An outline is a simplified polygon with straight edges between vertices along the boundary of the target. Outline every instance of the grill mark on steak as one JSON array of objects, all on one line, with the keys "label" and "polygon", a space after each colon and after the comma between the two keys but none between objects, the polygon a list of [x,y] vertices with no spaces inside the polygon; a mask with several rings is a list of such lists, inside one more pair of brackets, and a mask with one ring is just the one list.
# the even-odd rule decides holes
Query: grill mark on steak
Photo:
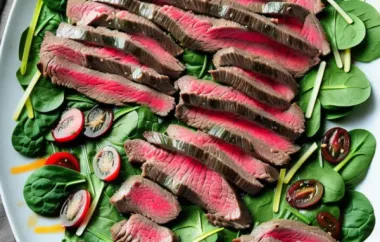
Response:
[{"label": "grill mark on steak", "polygon": [[221,159],[225,159],[229,162],[233,162],[236,166],[240,167],[250,174],[257,178],[259,180],[267,182],[273,182],[277,180],[279,175],[278,171],[271,166],[251,156],[247,153],[238,147],[216,138],[200,131],[193,131],[189,129],[179,125],[169,125],[166,132],[170,138],[186,142],[203,149]]},{"label": "grill mark on steak", "polygon": [[239,114],[247,119],[257,123],[292,140],[296,139],[304,132],[305,126],[305,121],[303,112],[296,104],[292,104],[290,108],[284,111],[268,106],[257,101],[230,87],[223,86],[211,81],[199,80],[191,76],[184,76],[176,81],[175,85],[179,88],[181,98],[185,105],[223,112]]},{"label": "grill mark on steak", "polygon": [[200,162],[212,170],[219,173],[232,183],[244,191],[252,195],[256,195],[264,186],[252,175],[247,172],[225,157],[217,157],[215,152],[208,152],[209,148],[203,149],[196,146],[190,143],[180,140],[176,140],[157,132],[151,131],[149,132],[145,132],[143,135],[147,141],[162,148],[166,149],[173,152],[177,152],[191,157]]},{"label": "grill mark on steak", "polygon": [[163,224],[175,219],[179,214],[181,209],[180,205],[175,196],[155,183],[138,175],[130,177],[124,182],[116,193],[111,197],[110,201],[117,209],[121,213],[137,213],[149,218],[159,224]]},{"label": "grill mark on steak", "polygon": [[172,231],[167,228],[160,226],[149,219],[137,214],[133,214],[127,221],[123,220],[113,225],[110,230],[111,234],[112,240],[116,242],[141,242],[150,241],[171,242],[175,242],[179,241],[176,235]]},{"label": "grill mark on steak", "polygon": [[177,104],[176,113],[176,117],[188,125],[197,128],[210,134],[216,137],[238,146],[255,157],[275,165],[286,165],[290,160],[289,155],[295,153],[299,150],[298,146],[294,144],[270,130],[263,128],[236,115],[199,108],[188,108],[183,103]]},{"label": "grill mark on steak", "polygon": [[179,154],[175,154],[158,148],[142,140],[127,140],[125,144],[125,149],[130,162],[135,163],[144,163],[142,167],[143,172],[143,176],[148,178],[164,186],[174,194],[183,197],[207,210],[208,214],[206,216],[211,223],[217,226],[232,227],[238,229],[249,228],[252,219],[246,207],[244,206],[239,197],[224,178],[219,174],[209,169],[204,165],[189,157]]},{"label": "grill mark on steak", "polygon": [[114,48],[123,51],[136,57],[143,63],[148,66],[155,69],[159,73],[167,75],[171,77],[178,77],[183,72],[185,67],[180,62],[161,47],[159,43],[154,40],[142,35],[131,35],[113,30],[113,31],[103,27],[94,28],[89,26],[75,26],[65,23],[61,23],[57,31],[57,36],[92,44],[99,46]]},{"label": "grill mark on steak", "polygon": [[270,78],[258,73],[245,70],[238,67],[220,67],[215,70],[210,70],[209,72],[212,76],[215,81],[231,86],[250,97],[268,105],[277,107],[280,109],[287,109],[290,107],[290,103],[293,99],[295,97],[296,93],[287,86],[279,82],[274,81]]},{"label": "grill mark on steak", "polygon": [[74,63],[85,67],[103,72],[119,75],[138,83],[144,84],[157,90],[169,95],[173,94],[177,91],[174,87],[169,77],[159,74],[153,69],[142,64],[133,56],[112,48],[104,48],[93,46],[87,46],[81,43],[68,39],[56,37],[51,33],[47,32],[41,46],[41,52],[48,53],[53,53],[54,55],[62,57]]},{"label": "grill mark on steak", "polygon": [[128,103],[137,103],[148,107],[155,113],[162,116],[166,116],[174,108],[175,102],[174,98],[158,92],[143,85],[135,83],[123,77],[111,74],[106,74],[80,66],[65,59],[57,57],[50,53],[41,53],[40,57],[40,61],[38,65],[39,69],[44,76],[51,78],[52,83],[74,89],[83,94],[102,103],[118,105],[124,105]]},{"label": "grill mark on steak", "polygon": [[118,30],[131,34],[143,34],[155,40],[163,46],[168,52],[174,56],[180,55],[183,51],[173,40],[170,36],[165,33],[155,24],[145,18],[126,11],[121,11],[101,3],[82,0],[69,0],[67,10],[67,15],[72,22],[81,25],[88,25],[97,27],[100,26]]}]

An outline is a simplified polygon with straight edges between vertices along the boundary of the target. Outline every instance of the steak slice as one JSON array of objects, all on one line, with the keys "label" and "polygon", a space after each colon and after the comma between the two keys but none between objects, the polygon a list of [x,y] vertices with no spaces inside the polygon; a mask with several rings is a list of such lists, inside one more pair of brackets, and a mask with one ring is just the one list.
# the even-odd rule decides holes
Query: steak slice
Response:
[{"label": "steak slice", "polygon": [[176,117],[188,125],[207,132],[216,137],[238,146],[255,157],[275,165],[286,165],[290,160],[289,155],[298,151],[299,147],[293,144],[289,141],[270,130],[263,128],[236,115],[198,108],[188,108],[180,102],[176,109]]},{"label": "steak slice", "polygon": [[[235,2],[246,7],[250,7],[255,4],[261,4],[266,3],[270,4],[266,6],[272,6],[274,7],[279,5],[275,5],[271,2],[277,2],[281,3],[281,2],[293,4],[302,7],[310,12],[315,14],[320,12],[323,10],[324,6],[323,2],[320,0],[286,0],[282,1],[262,0],[234,0],[234,3]],[[287,12],[293,12],[297,10],[299,11],[300,10],[294,8],[289,10],[283,9],[283,10]]]},{"label": "steak slice", "polygon": [[164,6],[157,11],[153,20],[154,22],[162,27],[172,34],[175,38],[185,46],[191,49],[199,50],[207,52],[214,52],[220,49],[231,47],[239,48],[257,56],[261,56],[283,66],[293,74],[298,76],[303,74],[320,61],[318,57],[309,57],[284,45],[277,42],[258,32],[250,31],[244,27],[234,22],[222,19],[218,19],[196,15],[190,12],[186,12],[173,6]]},{"label": "steak slice", "polygon": [[152,241],[169,242],[173,242],[178,241],[177,237],[172,231],[167,228],[160,226],[149,219],[137,214],[133,214],[128,220],[129,221],[124,220],[119,222],[115,224],[111,227],[111,232],[112,240],[116,242],[139,242]]},{"label": "steak slice", "polygon": [[218,68],[224,66],[236,66],[244,69],[250,71],[256,72],[266,76],[270,78],[275,81],[285,84],[296,94],[298,90],[298,84],[289,72],[280,66],[276,63],[267,59],[262,58],[261,56],[253,55],[251,53],[235,48],[226,48],[220,50],[214,54],[213,60],[213,64]]},{"label": "steak slice", "polygon": [[131,34],[142,34],[155,40],[163,46],[168,52],[174,56],[180,55],[183,51],[173,40],[171,37],[164,32],[155,24],[145,18],[126,11],[120,11],[101,3],[94,2],[83,0],[68,0],[67,15],[71,22],[72,23],[76,23],[80,25],[100,26],[118,30]]},{"label": "steak slice", "polygon": [[274,108],[261,103],[230,87],[223,86],[215,82],[197,79],[191,76],[184,76],[176,81],[175,85],[179,88],[181,98],[185,105],[212,110],[239,114],[247,119],[257,123],[282,135],[283,135],[291,140],[295,140],[304,132],[305,124],[304,114],[297,104],[293,104],[285,111]]},{"label": "steak slice", "polygon": [[96,45],[98,46],[114,48],[123,51],[136,57],[144,64],[154,69],[158,72],[172,77],[178,77],[184,70],[184,66],[164,49],[161,46],[157,41],[140,34],[132,35],[116,31],[113,31],[103,27],[94,28],[89,26],[74,26],[62,22],[57,30],[57,36],[83,42]]},{"label": "steak slice", "polygon": [[117,8],[123,9],[143,17],[147,19],[152,20],[156,12],[159,8],[157,5],[148,3],[141,2],[138,0],[93,0],[91,1],[103,3],[113,6]]},{"label": "steak slice", "polygon": [[143,84],[170,95],[175,93],[176,91],[169,77],[159,74],[153,69],[142,64],[133,56],[112,48],[104,48],[93,46],[88,46],[78,42],[68,39],[56,37],[49,32],[47,32],[41,46],[41,52],[53,54],[67,59],[72,62],[82,66],[103,72],[120,75],[135,82]]},{"label": "steak slice", "polygon": [[179,214],[181,209],[180,205],[175,196],[155,183],[138,175],[130,177],[126,180],[115,194],[111,197],[110,202],[117,208],[120,213],[137,213],[149,218],[159,224],[163,224],[175,219]]},{"label": "steak slice", "polygon": [[242,168],[236,165],[236,163],[227,159],[223,159],[223,157],[217,157],[214,152],[208,152],[208,149],[203,149],[190,143],[180,140],[172,139],[165,135],[161,133],[152,131],[148,132],[144,132],[144,136],[147,141],[162,148],[166,149],[173,152],[177,152],[191,157],[200,162],[212,170],[219,173],[225,178],[242,190],[252,195],[256,195],[264,186],[252,175],[247,172]]},{"label": "steak slice", "polygon": [[174,98],[158,92],[143,85],[135,83],[127,79],[117,75],[107,74],[93,70],[80,66],[65,59],[56,56],[50,53],[41,53],[40,60],[38,65],[39,69],[44,76],[51,78],[52,83],[74,89],[83,94],[102,103],[118,105],[122,106],[128,103],[137,103],[148,107],[155,113],[162,116],[166,116],[175,106],[175,102]]},{"label": "steak slice", "polygon": [[235,192],[226,180],[219,174],[209,169],[204,165],[190,157],[165,151],[154,146],[142,140],[127,140],[125,144],[125,149],[130,162],[135,163],[144,163],[142,167],[143,172],[143,176],[148,178],[164,186],[177,196],[183,197],[207,210],[207,217],[210,222],[216,226],[231,227],[238,229],[249,228],[252,219],[247,209],[241,201],[239,196]]},{"label": "steak slice", "polygon": [[269,182],[273,182],[277,180],[279,175],[278,171],[271,166],[249,155],[244,151],[238,147],[230,144],[222,140],[216,138],[200,131],[194,131],[179,125],[171,125],[167,128],[166,132],[168,136],[174,139],[193,144],[193,145],[203,149],[217,157],[221,159],[225,159],[227,163],[231,162],[232,163],[249,173],[259,180]]},{"label": "steak slice", "polygon": [[291,101],[292,101],[296,94],[292,89],[282,83],[274,81],[272,79],[265,76],[259,73],[245,70],[238,67],[220,67],[215,70],[209,70],[214,80],[221,83],[231,86],[250,97],[268,105],[274,106],[280,109],[288,109],[290,106]]},{"label": "steak slice", "polygon": [[324,231],[318,227],[310,226],[298,221],[281,219],[275,219],[268,222],[262,224],[255,228],[250,235],[244,235],[239,238],[233,240],[233,242],[258,242],[283,241],[297,241],[320,242],[335,242],[336,240],[329,234]]}]

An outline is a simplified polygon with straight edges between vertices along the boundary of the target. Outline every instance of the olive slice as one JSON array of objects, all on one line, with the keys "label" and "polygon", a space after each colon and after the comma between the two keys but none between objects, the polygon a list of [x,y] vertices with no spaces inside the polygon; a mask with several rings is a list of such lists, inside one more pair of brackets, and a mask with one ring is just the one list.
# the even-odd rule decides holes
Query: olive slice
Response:
[{"label": "olive slice", "polygon": [[100,108],[99,106],[96,106],[87,113],[85,120],[85,129],[84,134],[86,137],[93,138],[97,138],[103,135],[108,131],[109,131],[112,126],[113,120],[113,113],[111,109]]},{"label": "olive slice", "polygon": [[300,209],[307,208],[314,205],[320,201],[323,195],[324,189],[323,185],[318,181],[316,180],[310,179],[312,180],[300,180],[296,182],[288,189],[286,197],[287,202],[293,207]]},{"label": "olive slice", "polygon": [[339,240],[341,231],[341,225],[340,223],[334,216],[327,212],[322,212],[317,215],[317,221],[319,225],[324,231],[328,233],[333,237],[338,240]]},{"label": "olive slice", "polygon": [[351,142],[349,134],[346,130],[342,128],[337,127],[331,129],[327,131],[322,140],[321,149],[324,159],[333,164],[336,164],[340,162],[345,158],[346,158],[350,150],[350,144]]},{"label": "olive slice", "polygon": [[93,162],[93,168],[96,175],[99,179],[106,181],[111,181],[115,180],[118,176],[120,170],[121,162],[120,156],[115,148],[111,146],[104,146],[95,156]]},{"label": "olive slice", "polygon": [[76,227],[80,225],[88,211],[89,210],[91,197],[89,192],[85,190],[79,190],[73,194],[69,196],[69,197],[65,202],[61,209],[60,213],[60,217],[62,222],[63,227]]}]

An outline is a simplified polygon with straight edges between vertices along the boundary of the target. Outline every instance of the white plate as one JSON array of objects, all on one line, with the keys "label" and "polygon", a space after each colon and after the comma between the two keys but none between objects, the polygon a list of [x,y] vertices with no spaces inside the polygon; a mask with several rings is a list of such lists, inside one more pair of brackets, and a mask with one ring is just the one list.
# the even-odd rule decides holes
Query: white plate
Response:
[{"label": "white plate", "polygon": [[[2,45],[0,51],[0,145],[0,190],[6,211],[13,231],[17,241],[22,242],[31,241],[46,242],[61,241],[64,235],[60,234],[36,235],[32,227],[28,226],[28,220],[34,217],[32,212],[25,204],[22,193],[24,182],[29,174],[11,175],[10,172],[11,167],[27,163],[29,160],[18,154],[13,148],[11,142],[11,136],[13,129],[16,124],[12,119],[13,113],[22,95],[22,90],[16,78],[15,74],[20,65],[18,58],[18,48],[20,37],[23,31],[30,23],[35,5],[37,1],[23,0],[15,0],[5,31]],[[380,94],[380,83],[379,78],[380,64],[380,60],[369,64],[357,64],[364,71],[371,82],[373,92],[369,100],[346,119],[338,124],[348,129],[361,128],[370,130],[380,142],[380,99],[376,96]],[[380,181],[380,177],[378,173],[380,170],[380,152],[376,152],[375,157],[370,170],[364,182],[360,185],[359,190],[365,194],[371,201],[375,209],[376,217],[380,219],[380,194],[379,189]],[[377,223],[374,231],[367,241],[372,242],[380,241],[380,223]],[[56,224],[58,221],[39,217],[37,223],[39,226]],[[380,10],[380,2],[375,0],[369,0],[378,10]]]}]

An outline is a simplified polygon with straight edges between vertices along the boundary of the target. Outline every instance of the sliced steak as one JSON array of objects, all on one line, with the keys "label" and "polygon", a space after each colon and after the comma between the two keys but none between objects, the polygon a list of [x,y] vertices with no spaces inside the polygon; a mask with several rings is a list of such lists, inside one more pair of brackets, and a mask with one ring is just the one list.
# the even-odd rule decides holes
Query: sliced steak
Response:
[{"label": "sliced steak", "polygon": [[281,219],[275,219],[268,222],[262,224],[255,228],[250,235],[244,235],[239,238],[233,240],[233,242],[258,242],[283,241],[287,241],[322,242],[335,242],[336,240],[327,233],[318,227],[310,226],[298,221]]},{"label": "sliced steak", "polygon": [[158,92],[143,85],[135,83],[123,77],[117,75],[107,74],[93,70],[80,66],[65,59],[56,56],[50,53],[41,53],[40,61],[38,65],[40,72],[46,77],[50,77],[53,83],[65,87],[74,89],[85,95],[102,103],[118,105],[124,105],[130,103],[137,103],[148,107],[155,113],[162,116],[165,116],[174,108],[175,102],[174,98]]},{"label": "sliced steak", "polygon": [[159,73],[167,75],[171,77],[178,77],[184,70],[184,66],[175,58],[171,55],[156,41],[150,38],[140,34],[131,35],[117,31],[113,31],[103,27],[94,28],[89,26],[75,26],[65,23],[61,23],[57,31],[57,36],[92,44],[99,46],[114,48],[123,51],[136,57],[143,63],[148,66],[155,69]]},{"label": "sliced steak", "polygon": [[137,213],[149,218],[159,224],[163,224],[175,219],[180,212],[181,208],[179,203],[175,196],[155,183],[138,175],[130,177],[126,180],[115,194],[111,197],[110,202],[117,208],[120,213]]},{"label": "sliced steak", "polygon": [[275,81],[285,84],[290,87],[293,92],[297,94],[298,88],[298,84],[289,72],[280,66],[276,63],[270,60],[257,55],[254,55],[248,52],[235,48],[226,48],[220,50],[216,52],[213,58],[213,63],[216,67],[229,66],[236,66],[244,69],[250,71],[256,72],[266,76],[270,78]]},{"label": "sliced steak", "polygon": [[289,109],[291,101],[292,101],[296,94],[292,89],[282,83],[274,81],[272,79],[265,76],[259,73],[245,70],[238,67],[220,67],[215,70],[209,71],[213,77],[215,81],[231,86],[250,97],[260,101],[265,104],[274,106],[280,109]]},{"label": "sliced steak", "polygon": [[289,155],[298,151],[299,147],[293,144],[289,141],[270,130],[263,128],[236,115],[198,108],[188,108],[184,105],[180,103],[176,109],[176,116],[188,125],[199,129],[205,131],[214,136],[222,139],[238,146],[255,157],[263,160],[275,165],[284,165],[288,163],[290,159]]},{"label": "sliced steak", "polygon": [[146,133],[145,131],[144,136],[147,141],[162,148],[166,149],[173,152],[177,152],[191,157],[200,162],[212,170],[219,173],[225,178],[242,190],[252,195],[256,195],[264,186],[252,175],[247,172],[241,167],[237,166],[235,162],[215,156],[215,152],[208,152],[208,149],[203,149],[190,143],[180,140],[173,139],[161,133],[151,131]]},{"label": "sliced steak", "polygon": [[78,42],[68,39],[56,37],[48,31],[41,46],[41,52],[47,53],[51,53],[57,56],[63,57],[72,62],[82,66],[103,72],[120,75],[138,83],[144,84],[157,90],[170,95],[175,93],[176,91],[169,77],[159,74],[153,69],[142,64],[133,56],[112,48],[104,48],[93,46],[88,46]]},{"label": "sliced steak", "polygon": [[142,242],[151,241],[170,242],[174,242],[179,240],[172,231],[167,228],[160,226],[149,219],[137,214],[133,214],[128,220],[129,221],[124,220],[115,224],[111,228],[111,234],[113,242]]},{"label": "sliced steak", "polygon": [[91,1],[103,3],[113,6],[117,8],[123,9],[135,14],[136,14],[145,18],[151,20],[153,19],[156,12],[159,8],[157,5],[148,3],[141,2],[138,0],[93,0]]},{"label": "sliced steak", "polygon": [[155,40],[159,43],[171,54],[175,56],[180,55],[183,51],[173,40],[170,36],[165,33],[156,25],[147,19],[129,12],[127,11],[120,11],[101,3],[94,2],[83,0],[69,0],[68,4],[67,13],[68,18],[70,19],[72,23],[76,23],[80,25],[88,25],[97,27],[100,26],[118,30],[131,34],[142,34]]},{"label": "sliced steak", "polygon": [[209,135],[200,131],[194,131],[179,125],[171,125],[167,128],[166,132],[168,136],[174,139],[193,144],[193,145],[203,149],[212,154],[220,159],[224,159],[226,163],[233,163],[237,166],[249,173],[259,180],[269,182],[273,182],[277,180],[279,174],[277,170],[271,166],[251,156],[244,151],[238,147],[230,144],[222,140]]},{"label": "sliced steak", "polygon": [[[295,4],[304,8],[311,12],[316,14],[323,10],[324,6],[323,2],[320,0],[287,0],[281,1],[282,0],[278,1],[277,2],[283,2],[288,3]],[[277,1],[267,0],[233,0],[237,3],[246,7],[251,7],[252,5],[259,4],[267,3],[271,4]],[[288,12],[291,11],[296,11],[294,10],[283,10]]]},{"label": "sliced steak", "polygon": [[292,104],[289,109],[283,111],[261,103],[256,100],[249,97],[233,88],[224,86],[212,81],[202,80],[197,79],[191,76],[184,76],[176,81],[175,85],[179,88],[181,97],[185,105],[218,111],[221,111],[238,114],[246,118],[278,133],[292,140],[296,139],[305,131],[305,123],[304,114],[297,104]]},{"label": "sliced steak", "polygon": [[244,206],[239,197],[224,178],[219,174],[209,169],[204,165],[190,157],[179,154],[171,153],[155,147],[147,142],[140,140],[128,140],[125,144],[125,149],[130,162],[135,163],[144,163],[142,167],[143,172],[143,176],[148,178],[164,186],[177,196],[183,197],[207,210],[207,218],[214,225],[239,229],[249,228],[252,219],[246,207]]},{"label": "sliced steak", "polygon": [[222,19],[218,19],[196,15],[190,12],[186,12],[173,6],[164,6],[157,11],[153,21],[168,31],[180,42],[185,46],[191,49],[200,50],[207,52],[214,52],[220,49],[230,47],[235,47],[246,51],[254,55],[263,57],[281,65],[297,76],[303,74],[313,66],[320,62],[318,57],[309,57],[303,54],[273,40],[258,32],[249,31],[244,27],[234,22]]}]

